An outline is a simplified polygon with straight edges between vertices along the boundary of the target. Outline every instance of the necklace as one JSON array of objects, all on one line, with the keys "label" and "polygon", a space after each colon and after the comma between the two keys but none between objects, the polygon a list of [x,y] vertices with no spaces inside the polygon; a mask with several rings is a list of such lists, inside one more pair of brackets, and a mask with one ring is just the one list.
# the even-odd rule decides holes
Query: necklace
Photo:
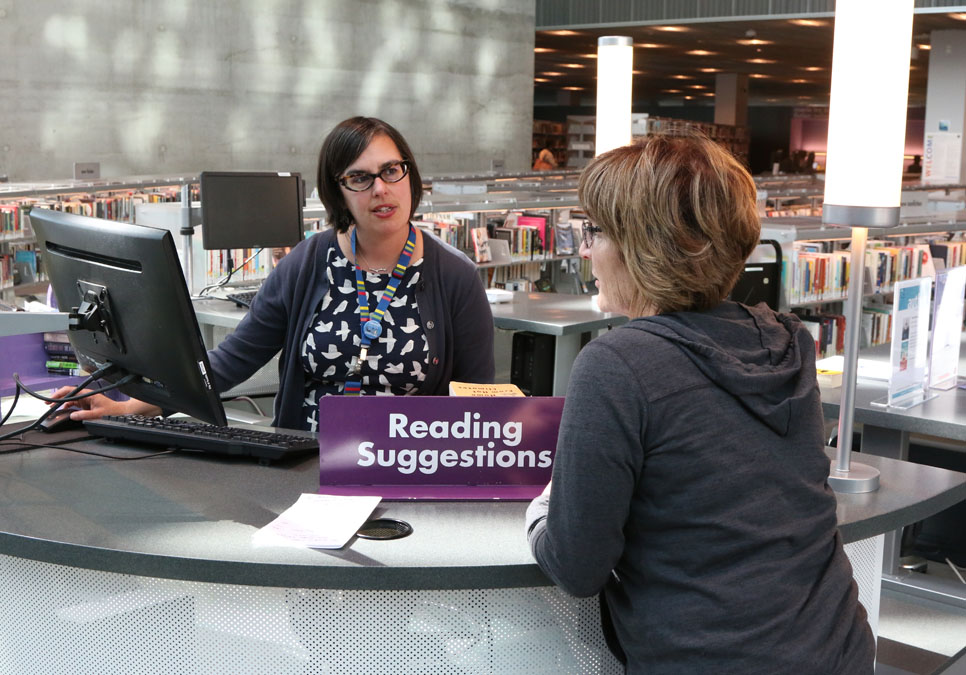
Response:
[{"label": "necklace", "polygon": [[362,264],[361,267],[363,267],[369,272],[377,274],[384,274],[390,271],[388,267],[374,267],[369,265],[361,251],[357,251],[357,256],[359,260]]},{"label": "necklace", "polygon": [[[365,269],[366,271],[377,274],[384,274],[389,272],[391,268],[387,267],[374,267],[370,265],[360,250],[354,251],[355,256],[360,264],[359,266]],[[351,235],[347,232],[342,234],[345,236],[351,247]]]}]

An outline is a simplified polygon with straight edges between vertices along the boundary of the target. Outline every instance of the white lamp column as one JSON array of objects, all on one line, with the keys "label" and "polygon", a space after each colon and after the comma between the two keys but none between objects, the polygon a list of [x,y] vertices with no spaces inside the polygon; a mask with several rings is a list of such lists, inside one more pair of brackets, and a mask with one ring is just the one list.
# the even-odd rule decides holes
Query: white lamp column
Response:
[{"label": "white lamp column", "polygon": [[633,53],[632,38],[625,36],[603,36],[598,39],[598,59],[595,156],[614,148],[627,145],[631,142],[631,128],[633,65]]},{"label": "white lamp column", "polygon": [[829,484],[835,491],[853,493],[878,490],[879,474],[873,467],[850,462],[865,260],[867,228],[898,226],[906,119],[914,0],[836,0],[823,223],[852,226],[852,252],[846,319],[844,366],[836,457],[830,471]]}]

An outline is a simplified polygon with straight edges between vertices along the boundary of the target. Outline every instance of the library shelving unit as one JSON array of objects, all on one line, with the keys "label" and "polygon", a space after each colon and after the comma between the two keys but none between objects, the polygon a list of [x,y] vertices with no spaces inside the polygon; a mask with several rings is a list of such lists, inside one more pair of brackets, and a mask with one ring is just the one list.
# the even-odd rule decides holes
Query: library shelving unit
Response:
[{"label": "library shelving unit", "polygon": [[0,287],[6,297],[12,292],[43,294],[45,286],[42,265],[38,266],[34,235],[29,222],[29,212],[34,206],[121,221],[133,222],[137,204],[180,201],[188,187],[197,183],[197,177],[180,175],[160,176],[139,176],[93,180],[73,180],[0,184]]}]

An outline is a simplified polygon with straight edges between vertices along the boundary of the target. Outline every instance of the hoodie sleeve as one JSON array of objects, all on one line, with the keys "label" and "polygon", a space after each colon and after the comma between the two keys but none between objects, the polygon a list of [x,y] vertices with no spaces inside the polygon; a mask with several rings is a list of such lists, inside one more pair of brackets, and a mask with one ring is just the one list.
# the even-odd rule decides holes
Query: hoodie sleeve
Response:
[{"label": "hoodie sleeve", "polygon": [[623,531],[636,485],[643,469],[642,439],[646,421],[645,399],[631,369],[615,350],[595,339],[582,350],[576,359],[567,392],[554,463],[549,503],[545,496],[538,497],[527,511],[527,532],[532,552],[541,569],[557,584],[573,595],[590,596],[601,590],[620,559],[625,544]]}]

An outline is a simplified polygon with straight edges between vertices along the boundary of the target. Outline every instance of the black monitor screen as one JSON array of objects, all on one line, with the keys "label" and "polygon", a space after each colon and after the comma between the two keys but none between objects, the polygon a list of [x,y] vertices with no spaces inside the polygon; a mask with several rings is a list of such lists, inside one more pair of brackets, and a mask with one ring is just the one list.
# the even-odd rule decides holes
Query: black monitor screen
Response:
[{"label": "black monitor screen", "polygon": [[200,192],[202,215],[202,237],[204,249],[234,249],[293,246],[303,239],[304,231],[302,207],[304,199],[301,177],[298,173],[239,172],[206,172],[200,174]]},{"label": "black monitor screen", "polygon": [[178,411],[217,425],[227,424],[223,407],[213,385],[211,370],[171,233],[166,230],[34,208],[29,216],[42,250],[42,259],[61,311],[73,311],[85,317],[80,328],[72,327],[68,334],[81,366],[90,373],[111,362],[117,370],[102,378],[113,383],[130,374],[136,379],[119,387],[124,393],[167,410]]}]

